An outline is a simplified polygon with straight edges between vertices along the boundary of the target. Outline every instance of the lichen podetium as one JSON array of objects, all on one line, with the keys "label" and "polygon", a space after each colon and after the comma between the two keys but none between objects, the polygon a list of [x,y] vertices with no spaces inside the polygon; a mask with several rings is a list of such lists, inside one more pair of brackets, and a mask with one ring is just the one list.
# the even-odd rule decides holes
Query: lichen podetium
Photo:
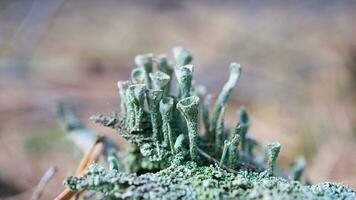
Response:
[{"label": "lichen podetium", "polygon": [[[247,135],[250,124],[249,117],[245,108],[241,107],[238,115],[239,121],[235,127],[231,128],[226,127],[224,123],[224,111],[227,106],[227,102],[241,74],[240,64],[234,63],[230,64],[230,76],[218,97],[210,115],[209,109],[212,95],[200,91],[207,91],[197,87],[192,80],[193,75],[192,54],[180,46],[173,49],[174,64],[170,63],[165,55],[156,56],[152,54],[139,55],[134,59],[137,66],[132,72],[130,80],[118,82],[119,96],[121,100],[120,111],[112,116],[97,115],[91,116],[92,120],[105,126],[113,128],[130,144],[128,150],[107,149],[111,153],[103,163],[92,164],[87,170],[84,175],[79,177],[72,176],[65,179],[65,184],[73,191],[89,190],[94,192],[93,198],[100,199],[303,199],[341,199],[356,200],[356,193],[354,189],[340,184],[327,182],[314,185],[307,184],[302,175],[305,165],[305,160],[301,157],[289,173],[282,171],[278,166],[277,158],[282,146],[278,143],[266,144],[265,153],[254,147],[259,145],[257,141]],[[177,85],[174,89],[171,85],[174,72],[177,79]],[[204,122],[204,134],[200,133],[200,121]]]}]

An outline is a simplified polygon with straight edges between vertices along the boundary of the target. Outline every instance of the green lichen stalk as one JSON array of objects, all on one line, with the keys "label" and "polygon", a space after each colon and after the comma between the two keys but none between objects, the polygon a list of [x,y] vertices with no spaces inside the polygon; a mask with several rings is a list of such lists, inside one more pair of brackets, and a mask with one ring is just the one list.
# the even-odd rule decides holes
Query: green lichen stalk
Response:
[{"label": "green lichen stalk", "polygon": [[[266,146],[265,152],[258,147],[259,143],[248,135],[249,128],[251,124],[249,116],[245,108],[241,107],[238,115],[239,121],[234,129],[230,129],[228,125],[224,123],[224,113],[229,111],[227,102],[241,74],[240,64],[234,63],[230,64],[230,75],[216,101],[210,116],[209,108],[212,98],[206,88],[193,83],[193,67],[191,63],[193,58],[190,52],[181,47],[175,47],[173,51],[174,65],[170,63],[165,55],[156,56],[151,54],[138,55],[135,59],[136,67],[131,74],[131,81],[118,81],[121,111],[110,116],[100,114],[92,116],[91,120],[104,126],[115,129],[125,140],[128,144],[127,150],[109,147],[107,143],[103,143],[105,151],[105,159],[100,159],[100,163],[91,164],[83,176],[76,177],[72,176],[65,179],[65,185],[74,191],[84,191],[90,190],[91,199],[187,199],[191,200],[200,199],[225,199],[262,200],[266,199],[329,200],[339,199],[350,200],[356,199],[356,192],[350,187],[328,182],[315,185],[305,185],[298,180],[306,180],[302,173],[305,167],[305,160],[299,158],[291,170],[283,171],[275,164],[281,148],[280,143],[271,143]],[[73,134],[87,132],[95,132],[87,128],[67,109],[61,105],[60,113],[67,125],[67,130]],[[175,96],[169,92],[174,74],[177,80],[177,90]],[[204,123],[205,135],[200,134],[200,120]],[[199,101],[205,97],[203,105]],[[198,114],[202,108],[202,115]]]},{"label": "green lichen stalk", "polygon": [[117,85],[119,89],[119,95],[121,100],[120,102],[120,106],[121,112],[124,116],[126,113],[126,104],[125,104],[127,101],[126,96],[126,92],[130,83],[129,81],[118,81]]},{"label": "green lichen stalk", "polygon": [[169,75],[165,73],[160,71],[156,71],[155,73],[150,73],[149,75],[153,83],[153,88],[163,90],[165,90],[165,88],[169,82],[170,81],[170,77]]},{"label": "green lichen stalk", "polygon": [[172,129],[170,124],[172,119],[172,112],[174,103],[174,99],[170,97],[165,97],[167,98],[163,98],[160,102],[160,111],[162,118],[163,125],[162,123],[162,128],[164,135],[164,142],[166,143],[168,142],[172,153],[174,156],[175,152],[174,144],[173,140]]},{"label": "green lichen stalk", "polygon": [[197,147],[199,132],[199,125],[198,127],[199,120],[198,116],[199,106],[199,97],[193,96],[192,97],[188,97],[181,100],[177,103],[177,109],[181,112],[185,119],[187,124],[188,129],[189,143],[189,148],[190,156],[193,161],[198,161],[199,156],[197,151]]},{"label": "green lichen stalk", "polygon": [[[157,70],[162,72],[169,76],[169,77],[173,77],[172,76],[174,69],[168,62],[167,57],[164,55],[160,55],[156,57],[157,69]],[[171,85],[171,79],[169,79],[167,84],[164,90],[164,96],[167,96],[169,94]]]},{"label": "green lichen stalk", "polygon": [[218,166],[222,167],[224,164],[225,163],[228,151],[229,147],[230,149],[231,143],[229,141],[225,140],[224,143],[222,154],[220,160],[220,165]]},{"label": "green lichen stalk", "polygon": [[159,89],[149,89],[147,94],[148,98],[148,102],[151,119],[152,127],[152,135],[154,140],[159,140],[161,136],[161,128],[160,130],[161,122],[161,118],[159,110],[161,100],[163,95],[163,91]]},{"label": "green lichen stalk", "polygon": [[152,73],[153,67],[153,55],[151,54],[146,54],[144,55],[137,55],[135,58],[135,62],[138,67],[144,71],[144,83],[146,84],[147,88],[152,88],[151,79],[149,78],[149,74]]},{"label": "green lichen stalk", "polygon": [[210,127],[212,132],[214,132],[217,125],[217,121],[219,117],[222,110],[231,94],[232,90],[240,76],[241,72],[240,64],[234,63],[233,62],[230,66],[230,75],[228,80],[225,84],[221,92],[218,97],[217,101],[216,102],[214,111],[212,114],[211,123]]},{"label": "green lichen stalk", "polygon": [[193,65],[185,65],[183,66],[178,66],[175,68],[175,72],[177,79],[179,88],[178,95],[180,99],[185,98],[190,96],[190,93],[192,85],[192,79],[193,69]]},{"label": "green lichen stalk", "polygon": [[128,108],[129,115],[128,122],[129,126],[128,128],[131,132],[134,131],[141,131],[142,129],[142,125],[144,113],[144,103],[145,99],[146,85],[142,84],[136,84],[129,86],[127,94]]},{"label": "green lichen stalk", "polygon": [[241,143],[242,149],[245,149],[246,145],[246,135],[249,128],[249,117],[247,112],[245,108],[243,107],[241,107],[239,112],[240,124],[240,129],[239,133],[241,138]]},{"label": "green lichen stalk", "polygon": [[276,160],[280,151],[281,145],[278,143],[271,143],[266,146],[268,166],[268,174],[271,176],[273,176],[275,164],[276,164]]},{"label": "green lichen stalk", "polygon": [[291,169],[291,179],[294,180],[299,181],[301,178],[303,172],[306,166],[306,162],[304,157],[299,157],[294,164]]},{"label": "green lichen stalk", "polygon": [[229,147],[228,162],[228,166],[231,168],[235,168],[236,166],[237,161],[238,163],[239,150],[240,136],[235,134],[231,140],[231,142]]},{"label": "green lichen stalk", "polygon": [[176,65],[177,66],[179,67],[190,64],[192,62],[193,58],[191,53],[182,47],[181,47],[178,46],[173,48],[173,55],[175,59]]},{"label": "green lichen stalk", "polygon": [[136,68],[132,70],[131,75],[131,79],[134,84],[144,84],[145,78],[146,78],[145,75],[145,71],[143,69],[139,68]]},{"label": "green lichen stalk", "polygon": [[203,113],[203,122],[205,130],[205,134],[208,139],[212,140],[214,137],[210,132],[210,127],[209,110],[209,106],[212,99],[212,95],[210,94],[208,94],[205,98],[204,102]]},{"label": "green lichen stalk", "polygon": [[225,132],[224,123],[224,119],[225,109],[223,108],[217,121],[217,125],[215,137],[215,142],[216,152],[219,153],[220,151],[221,146],[223,145],[222,142],[224,138],[224,130]]}]

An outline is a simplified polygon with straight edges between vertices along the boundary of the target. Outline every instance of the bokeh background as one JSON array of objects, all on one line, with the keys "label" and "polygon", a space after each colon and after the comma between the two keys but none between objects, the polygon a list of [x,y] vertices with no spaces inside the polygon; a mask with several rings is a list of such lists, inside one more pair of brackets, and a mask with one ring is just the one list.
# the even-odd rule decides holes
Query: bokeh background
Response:
[{"label": "bokeh background", "polygon": [[279,141],[283,144],[279,162],[285,170],[298,155],[305,155],[308,165],[306,173],[312,183],[324,181],[341,182],[356,187],[356,8],[356,2],[352,0],[274,1],[222,1],[120,0],[24,0],[8,1],[0,0],[0,199],[29,199],[33,188],[50,165],[57,166],[58,172],[45,190],[44,199],[48,199],[63,190],[62,180],[74,171],[79,161],[66,140],[55,113],[56,101],[63,100],[72,103],[84,123],[98,131],[117,137],[111,130],[98,127],[88,120],[89,115],[97,113],[108,113],[118,109],[118,93],[116,81],[128,79],[134,56],[141,53],[166,53],[171,57],[171,48],[178,44],[194,53],[195,75],[196,83],[205,84],[211,93],[217,95],[228,76],[228,66],[231,61],[241,62],[243,74],[233,93],[227,109],[228,125],[237,120],[236,111],[242,104],[247,108],[252,118],[251,134],[263,143]]}]

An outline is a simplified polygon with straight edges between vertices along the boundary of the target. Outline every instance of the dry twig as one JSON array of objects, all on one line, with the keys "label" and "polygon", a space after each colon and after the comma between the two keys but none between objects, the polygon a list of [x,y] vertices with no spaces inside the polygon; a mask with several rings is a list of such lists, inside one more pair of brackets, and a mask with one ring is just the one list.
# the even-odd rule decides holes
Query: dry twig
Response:
[{"label": "dry twig", "polygon": [[37,185],[32,195],[31,200],[38,200],[40,199],[43,192],[46,186],[55,174],[57,170],[58,169],[54,166],[51,166],[44,174]]},{"label": "dry twig", "polygon": [[[83,175],[85,171],[91,163],[97,161],[102,153],[104,146],[102,142],[103,137],[99,135],[96,141],[85,154],[78,167],[75,174],[76,176],[80,176]],[[81,191],[71,191],[71,190],[67,188],[57,196],[53,199],[56,200],[68,200],[74,196],[75,195],[81,193]]]}]

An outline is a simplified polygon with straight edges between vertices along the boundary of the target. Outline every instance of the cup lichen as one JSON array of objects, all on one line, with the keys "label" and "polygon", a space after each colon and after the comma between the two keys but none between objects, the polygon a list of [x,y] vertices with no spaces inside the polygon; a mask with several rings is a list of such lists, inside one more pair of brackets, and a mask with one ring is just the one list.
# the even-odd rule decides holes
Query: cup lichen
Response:
[{"label": "cup lichen", "polygon": [[[131,75],[132,81],[118,81],[119,95],[121,99],[120,111],[112,116],[98,115],[90,117],[93,121],[114,129],[130,144],[128,150],[107,148],[109,152],[114,152],[107,157],[106,162],[107,169],[100,164],[92,164],[82,176],[72,176],[65,179],[65,184],[73,191],[80,191],[87,190],[94,191],[92,199],[272,199],[356,199],[356,192],[350,187],[332,183],[323,183],[315,185],[306,185],[302,175],[305,165],[305,160],[298,160],[289,173],[282,171],[276,161],[281,147],[279,143],[267,144],[265,153],[254,147],[259,145],[257,141],[247,135],[250,125],[249,117],[245,108],[241,107],[238,115],[239,121],[235,127],[231,129],[224,124],[224,111],[227,106],[227,101],[241,74],[240,64],[234,63],[230,64],[230,75],[221,92],[218,96],[213,111],[210,116],[209,107],[213,96],[209,94],[204,97],[204,92],[192,83],[193,66],[191,64],[193,58],[190,52],[181,47],[174,47],[173,52],[175,63],[171,64],[164,55],[156,56],[152,54],[139,55],[134,59],[138,68],[134,69]],[[177,79],[177,90],[175,95],[171,90],[173,73]],[[199,121],[204,122],[205,134],[200,134]],[[265,154],[267,162],[262,161]],[[199,101],[204,98],[203,106]],[[200,116],[201,105],[203,112]]]},{"label": "cup lichen", "polygon": [[188,130],[189,144],[189,148],[190,156],[192,161],[198,161],[199,156],[197,151],[197,147],[199,132],[199,117],[198,113],[199,109],[199,97],[193,96],[189,97],[188,97],[181,100],[177,103],[177,109],[181,112],[185,119],[187,124]]},{"label": "cup lichen", "polygon": [[173,141],[172,129],[170,124],[172,119],[172,112],[174,104],[174,99],[170,97],[164,97],[160,102],[160,111],[162,118],[162,128],[164,135],[164,139],[165,143],[169,143],[169,144],[171,151],[172,154],[175,155],[175,150],[174,146]]}]

